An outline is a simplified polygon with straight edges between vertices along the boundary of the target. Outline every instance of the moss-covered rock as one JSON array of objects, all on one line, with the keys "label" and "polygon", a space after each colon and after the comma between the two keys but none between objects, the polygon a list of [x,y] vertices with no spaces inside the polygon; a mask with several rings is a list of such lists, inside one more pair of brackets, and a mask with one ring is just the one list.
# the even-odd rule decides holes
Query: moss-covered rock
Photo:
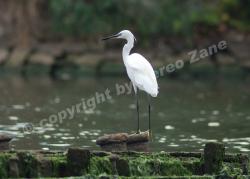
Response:
[{"label": "moss-covered rock", "polygon": [[95,157],[95,156],[91,158],[90,163],[89,174],[95,175],[99,175],[104,174],[111,175],[113,170],[112,171],[112,167],[110,159],[107,157]]},{"label": "moss-covered rock", "polygon": [[4,154],[0,154],[0,178],[3,178],[4,179],[8,177],[8,172],[7,174],[8,168],[8,161],[10,157],[11,156],[6,154],[2,153]]},{"label": "moss-covered rock", "polygon": [[86,173],[87,173],[88,168],[90,163],[90,151],[85,149],[77,148],[71,148],[68,150],[67,157],[67,162],[68,170],[72,175],[76,176],[80,176]]},{"label": "moss-covered rock", "polygon": [[[224,160],[220,160],[221,164],[219,171],[209,176],[205,175],[205,157],[202,153],[198,154],[176,153],[177,154],[164,152],[156,153],[126,152],[89,152],[87,156],[89,161],[85,163],[86,155],[82,153],[84,151],[77,149],[74,154],[70,153],[56,152],[32,152],[28,151],[10,152],[6,152],[0,153],[0,178],[33,178],[56,177],[71,177],[75,178],[76,173],[81,176],[77,178],[96,179],[111,179],[115,178],[120,179],[130,179],[134,178],[149,179],[169,179],[174,178],[178,179],[207,178],[247,178],[243,175],[248,175],[249,166],[248,162],[248,157],[240,155],[226,155]],[[71,170],[73,166],[78,171]],[[246,167],[248,172],[244,174]],[[218,162],[217,159],[213,162]]]},{"label": "moss-covered rock", "polygon": [[204,154],[204,169],[205,173],[210,174],[215,174],[219,172],[221,170],[225,154],[225,147],[224,145],[220,143],[210,142],[205,145]]},{"label": "moss-covered rock", "polygon": [[38,162],[39,162],[39,176],[45,177],[49,177],[53,176],[53,174],[52,161],[50,159],[44,158],[40,158]]},{"label": "moss-covered rock", "polygon": [[151,175],[168,176],[174,175],[178,176],[187,175],[192,175],[192,172],[188,170],[189,169],[185,167],[180,159],[171,157],[169,155],[165,154],[160,154],[154,153],[156,154],[148,155],[141,155],[137,157],[132,157],[128,156],[126,157],[128,161],[131,175],[134,176],[153,176]]},{"label": "moss-covered rock", "polygon": [[33,178],[38,177],[38,162],[36,158],[35,154],[34,154],[30,152],[18,152],[17,154],[19,161],[18,165],[20,174],[20,178],[21,177]]},{"label": "moss-covered rock", "polygon": [[20,173],[19,170],[18,163],[19,165],[19,160],[17,156],[13,156],[9,158],[8,165],[8,177],[14,178],[18,178],[20,176],[19,173]]},{"label": "moss-covered rock", "polygon": [[52,169],[53,177],[63,177],[67,176],[67,159],[65,155],[57,154],[59,155],[54,155],[49,158],[52,163]]}]

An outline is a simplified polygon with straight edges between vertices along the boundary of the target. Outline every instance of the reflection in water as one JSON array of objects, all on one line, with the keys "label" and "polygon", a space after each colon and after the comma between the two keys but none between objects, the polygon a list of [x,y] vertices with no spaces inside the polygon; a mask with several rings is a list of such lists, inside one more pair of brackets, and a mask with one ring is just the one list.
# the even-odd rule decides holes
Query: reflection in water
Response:
[{"label": "reflection in water", "polygon": [[[0,78],[1,103],[0,101],[0,132],[5,132],[15,136],[12,147],[16,149],[41,149],[45,150],[56,149],[65,149],[71,146],[79,146],[92,148],[96,149],[95,142],[97,137],[106,133],[121,132],[134,132],[136,125],[134,100],[132,95],[117,95],[115,89],[115,83],[121,84],[127,82],[127,79],[113,78],[92,79],[87,78],[79,80],[61,81],[52,81],[48,78],[43,77],[27,80],[13,76]],[[213,81],[205,80],[198,81],[188,80],[169,80],[163,79],[159,82],[160,88],[160,92],[159,97],[153,100],[152,122],[154,139],[151,145],[152,149],[156,151],[166,150],[167,151],[176,150],[197,151],[201,150],[206,142],[213,141],[220,141],[225,143],[229,151],[238,151],[250,153],[250,135],[249,131],[250,123],[250,96],[249,85],[241,81],[222,81],[214,83]],[[104,92],[108,87],[111,91],[112,99],[106,101],[98,105],[95,109],[82,111],[76,115],[73,119],[65,119],[60,123],[46,123],[45,127],[41,127],[39,123],[42,119],[46,119],[52,114],[56,114],[60,111],[80,102],[82,98],[87,99],[95,95],[95,92]],[[142,127],[147,131],[147,104],[141,93],[141,114]],[[32,123],[34,127],[31,133],[23,131],[23,127],[28,123]]]}]

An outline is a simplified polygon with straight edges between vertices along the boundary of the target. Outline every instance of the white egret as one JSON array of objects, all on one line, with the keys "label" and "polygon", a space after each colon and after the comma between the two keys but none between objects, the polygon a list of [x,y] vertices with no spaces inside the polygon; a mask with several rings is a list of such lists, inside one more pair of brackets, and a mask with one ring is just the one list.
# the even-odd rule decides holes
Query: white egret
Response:
[{"label": "white egret", "polygon": [[137,53],[130,54],[130,52],[134,45],[135,38],[133,34],[128,30],[124,30],[116,34],[102,39],[102,40],[106,40],[114,38],[120,39],[124,39],[128,42],[124,45],[122,52],[122,56],[124,64],[126,68],[127,73],[132,83],[134,90],[136,98],[137,120],[137,133],[140,133],[140,125],[139,112],[138,89],[145,91],[148,95],[148,109],[149,133],[151,133],[151,127],[150,110],[151,112],[150,95],[155,98],[158,94],[158,85],[154,71],[150,63],[141,55]]}]

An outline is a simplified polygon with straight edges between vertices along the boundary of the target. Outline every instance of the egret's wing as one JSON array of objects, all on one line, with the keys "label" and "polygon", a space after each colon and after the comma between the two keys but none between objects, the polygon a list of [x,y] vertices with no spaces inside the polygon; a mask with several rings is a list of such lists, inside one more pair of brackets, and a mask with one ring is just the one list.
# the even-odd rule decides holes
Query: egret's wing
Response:
[{"label": "egret's wing", "polygon": [[156,80],[156,78],[153,68],[149,62],[141,55],[137,53],[136,53],[129,55],[128,64],[131,69],[132,67],[132,69],[144,74],[150,78],[152,78],[152,80]]},{"label": "egret's wing", "polygon": [[149,62],[141,55],[136,53],[135,53],[129,56],[127,67],[129,70],[131,74],[128,76],[132,76],[133,79],[132,79],[141,90],[144,90],[153,96],[157,96],[158,92],[158,86],[155,74],[153,68]]}]

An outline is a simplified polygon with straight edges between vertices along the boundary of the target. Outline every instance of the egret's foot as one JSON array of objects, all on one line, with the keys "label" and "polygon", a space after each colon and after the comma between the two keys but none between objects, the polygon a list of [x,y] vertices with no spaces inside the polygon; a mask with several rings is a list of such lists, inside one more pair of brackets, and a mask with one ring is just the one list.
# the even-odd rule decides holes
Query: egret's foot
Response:
[{"label": "egret's foot", "polygon": [[148,133],[149,139],[151,141],[153,141],[153,137],[152,130],[146,130],[148,131],[144,131]]},{"label": "egret's foot", "polygon": [[142,134],[147,133],[147,135],[149,138],[150,140],[152,136],[152,131],[150,130],[146,130],[148,131],[140,131],[133,134],[131,135],[138,135]]},{"label": "egret's foot", "polygon": [[133,135],[137,135],[142,133],[139,129],[137,132],[130,134]]}]

